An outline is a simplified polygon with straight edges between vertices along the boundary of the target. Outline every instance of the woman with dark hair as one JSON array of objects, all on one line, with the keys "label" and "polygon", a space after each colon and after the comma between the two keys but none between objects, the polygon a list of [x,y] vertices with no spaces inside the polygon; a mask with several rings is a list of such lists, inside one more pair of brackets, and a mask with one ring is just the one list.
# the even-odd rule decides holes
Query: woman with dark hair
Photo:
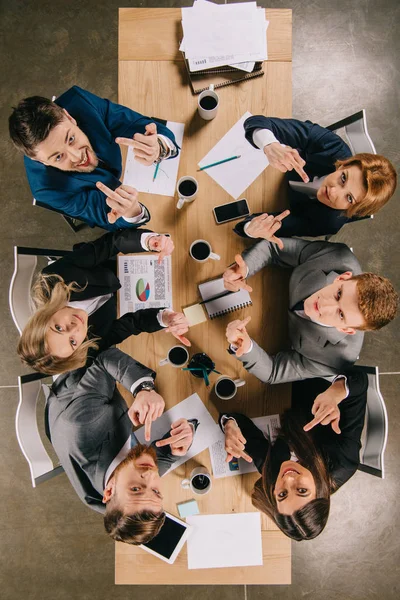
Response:
[{"label": "woman with dark hair", "polygon": [[259,115],[250,117],[244,123],[245,137],[252,146],[263,151],[268,160],[270,167],[289,174],[289,202],[290,214],[284,221],[278,218],[279,213],[273,212],[261,214],[253,214],[237,224],[234,230],[239,236],[264,239],[264,229],[274,219],[279,228],[278,237],[307,236],[317,236],[337,233],[344,224],[375,214],[388,202],[395,192],[397,181],[396,170],[390,161],[381,155],[369,153],[360,153],[352,156],[350,148],[336,133],[309,121],[273,118]]},{"label": "woman with dark hair", "polygon": [[[358,371],[345,378],[339,378],[332,384],[322,379],[305,380],[293,384],[292,408],[284,414],[281,429],[275,442],[271,444],[248,417],[236,413],[220,415],[220,424],[225,433],[225,446],[228,462],[234,457],[243,459],[249,462],[253,461],[262,476],[255,484],[252,496],[253,505],[270,517],[287,536],[297,541],[312,539],[319,535],[327,523],[330,505],[330,496],[354,474],[358,467],[361,435],[364,423],[368,382],[367,374]],[[315,417],[309,422],[310,411]]]},{"label": "woman with dark hair", "polygon": [[131,336],[145,332],[152,333],[164,328],[185,345],[191,344],[183,335],[188,329],[188,322],[184,315],[169,309],[149,308],[126,313],[117,320],[116,292],[121,286],[116,273],[116,257],[118,253],[158,252],[159,262],[173,251],[174,245],[170,238],[144,229],[126,229],[106,234],[92,242],[81,244],[66,256],[50,264],[41,271],[32,290],[32,301],[36,309],[23,331],[17,349],[19,356],[26,365],[37,371],[51,375],[63,373],[85,366],[88,359]]}]

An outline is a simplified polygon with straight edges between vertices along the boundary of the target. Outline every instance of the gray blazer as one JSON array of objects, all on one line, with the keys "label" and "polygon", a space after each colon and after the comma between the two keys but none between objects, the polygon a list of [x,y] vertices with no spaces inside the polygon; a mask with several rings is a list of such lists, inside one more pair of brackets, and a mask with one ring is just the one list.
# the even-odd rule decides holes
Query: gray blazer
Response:
[{"label": "gray blazer", "polygon": [[[80,499],[91,508],[99,512],[105,513],[105,506],[102,502],[106,471],[121,449],[132,432],[132,423],[127,414],[128,408],[125,401],[116,388],[117,381],[129,390],[143,379],[154,379],[155,373],[116,348],[112,348],[101,353],[89,368],[83,368],[59,376],[53,385],[51,393],[47,401],[47,421],[50,438],[61,464]],[[165,473],[176,459],[169,451],[169,446],[156,449],[160,474]]]},{"label": "gray blazer", "polygon": [[350,367],[357,359],[362,346],[364,334],[359,330],[352,336],[341,332],[335,328],[322,326],[299,316],[291,310],[296,304],[332,282],[340,274],[349,270],[355,275],[361,273],[360,265],[351,250],[343,244],[320,241],[309,241],[292,238],[283,238],[284,250],[280,250],[277,245],[263,240],[241,254],[249,269],[248,277],[253,275],[265,266],[272,265],[285,268],[293,268],[289,286],[289,337],[292,349],[280,352],[273,356],[268,354],[253,341],[253,350],[239,358],[247,370],[261,380],[271,384],[287,382],[317,377],[328,377],[342,372]]}]

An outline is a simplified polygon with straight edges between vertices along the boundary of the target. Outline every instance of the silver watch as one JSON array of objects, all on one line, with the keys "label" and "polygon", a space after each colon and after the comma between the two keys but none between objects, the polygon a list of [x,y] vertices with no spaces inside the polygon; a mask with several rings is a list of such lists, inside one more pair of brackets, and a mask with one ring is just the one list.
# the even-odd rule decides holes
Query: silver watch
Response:
[{"label": "silver watch", "polygon": [[155,389],[155,386],[154,381],[145,381],[140,384],[136,388],[133,393],[133,397],[136,398],[137,394],[141,391],[151,391]]}]

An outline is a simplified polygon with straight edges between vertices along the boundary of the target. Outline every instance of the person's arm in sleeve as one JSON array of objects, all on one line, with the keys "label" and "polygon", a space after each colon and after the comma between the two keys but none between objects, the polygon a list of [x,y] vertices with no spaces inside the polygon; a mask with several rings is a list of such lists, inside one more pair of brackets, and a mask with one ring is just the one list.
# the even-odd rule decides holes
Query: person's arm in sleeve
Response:
[{"label": "person's arm in sleeve", "polygon": [[116,344],[120,343],[132,335],[138,335],[144,332],[151,333],[161,330],[165,327],[162,323],[160,317],[160,313],[162,314],[163,309],[158,309],[149,308],[127,313],[113,322],[107,334],[98,342],[100,352]]},{"label": "person's arm in sleeve", "polygon": [[[181,418],[171,424],[171,428],[162,438],[155,440],[152,444],[156,452],[159,472],[162,477],[177,460],[186,455],[192,445],[193,441],[199,422],[197,419],[185,419]],[[174,438],[182,438],[175,442]]]},{"label": "person's arm in sleeve", "polygon": [[262,431],[245,415],[237,413],[222,413],[219,417],[219,424],[221,429],[225,432],[225,427],[228,420],[234,420],[240,430],[246,441],[244,450],[252,459],[258,471],[261,473],[269,448],[269,442],[265,437]]}]

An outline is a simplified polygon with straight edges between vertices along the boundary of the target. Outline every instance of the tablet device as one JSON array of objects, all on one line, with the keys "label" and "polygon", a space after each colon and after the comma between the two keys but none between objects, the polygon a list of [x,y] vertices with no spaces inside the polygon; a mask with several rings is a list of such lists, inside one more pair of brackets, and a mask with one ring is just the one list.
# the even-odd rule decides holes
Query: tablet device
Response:
[{"label": "tablet device", "polygon": [[164,561],[172,565],[184,545],[191,530],[191,526],[172,514],[166,513],[166,519],[159,533],[149,542],[145,544],[141,544],[140,547]]}]

